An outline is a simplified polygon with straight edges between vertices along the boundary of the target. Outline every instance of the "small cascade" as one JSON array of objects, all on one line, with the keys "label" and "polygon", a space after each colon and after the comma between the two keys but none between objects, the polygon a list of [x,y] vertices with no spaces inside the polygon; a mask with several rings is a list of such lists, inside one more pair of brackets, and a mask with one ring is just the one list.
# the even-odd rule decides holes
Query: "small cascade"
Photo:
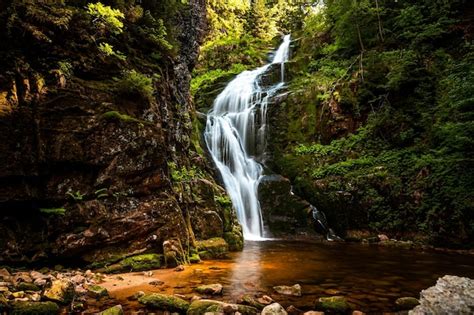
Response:
[{"label": "small cascade", "polygon": [[[254,158],[264,153],[268,102],[279,92],[284,85],[284,65],[289,56],[290,35],[286,35],[275,53],[271,63],[251,71],[245,71],[241,73],[227,85],[214,101],[213,109],[208,113],[204,137],[211,155],[222,177],[226,189],[236,209],[238,219],[243,228],[244,238],[248,240],[260,240],[264,238],[263,221],[257,194],[258,183],[263,173],[263,167]],[[262,83],[260,78],[271,69],[271,64],[281,64],[281,81],[268,87]]]}]

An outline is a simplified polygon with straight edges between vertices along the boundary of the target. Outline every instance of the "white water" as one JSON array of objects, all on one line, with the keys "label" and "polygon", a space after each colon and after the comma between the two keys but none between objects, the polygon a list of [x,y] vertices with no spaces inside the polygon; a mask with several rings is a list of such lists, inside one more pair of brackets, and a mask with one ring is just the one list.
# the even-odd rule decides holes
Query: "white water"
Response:
[{"label": "white water", "polygon": [[[217,167],[222,177],[227,191],[237,212],[238,219],[243,228],[244,238],[248,240],[264,240],[263,221],[257,194],[258,185],[264,169],[253,157],[263,153],[265,146],[265,135],[268,103],[284,85],[284,64],[289,58],[290,35],[286,35],[281,45],[275,53],[271,63],[251,71],[245,71],[241,73],[227,85],[214,101],[213,108],[208,114],[205,132],[205,138],[208,148]],[[281,64],[281,81],[274,85],[267,87],[262,86],[260,79],[268,71],[272,64]]]}]

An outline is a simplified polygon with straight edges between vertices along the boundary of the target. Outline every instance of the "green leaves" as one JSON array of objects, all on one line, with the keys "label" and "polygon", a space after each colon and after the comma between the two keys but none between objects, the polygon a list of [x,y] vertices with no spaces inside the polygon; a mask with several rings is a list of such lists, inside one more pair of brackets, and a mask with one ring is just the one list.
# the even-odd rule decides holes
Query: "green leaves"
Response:
[{"label": "green leaves", "polygon": [[105,28],[115,34],[119,34],[123,32],[123,26],[124,26],[122,21],[125,17],[123,13],[120,10],[111,8],[110,6],[105,6],[100,2],[94,3],[89,3],[86,8],[87,12],[92,18],[93,23],[97,25],[100,28]]}]

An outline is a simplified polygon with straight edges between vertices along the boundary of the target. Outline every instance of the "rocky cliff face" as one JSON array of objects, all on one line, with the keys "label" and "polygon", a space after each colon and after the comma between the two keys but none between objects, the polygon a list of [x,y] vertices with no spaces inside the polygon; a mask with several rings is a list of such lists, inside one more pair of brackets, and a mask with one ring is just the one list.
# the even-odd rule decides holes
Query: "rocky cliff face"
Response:
[{"label": "rocky cliff face", "polygon": [[[194,65],[205,24],[205,4],[201,1],[191,1],[187,4],[176,3],[156,4],[145,2],[140,6],[127,1],[118,8],[125,12],[123,33],[116,35],[103,30],[87,15],[82,1],[71,1],[66,5],[9,1],[2,5],[1,24],[6,26],[0,34],[2,44],[0,70],[0,250],[0,261],[37,261],[54,258],[91,262],[98,260],[115,259],[135,253],[162,252],[163,241],[174,239],[187,251],[195,245],[195,240],[226,235],[234,241],[241,238],[235,217],[222,189],[213,180],[205,159],[200,154],[199,137],[193,134],[194,109],[189,92],[190,72]],[[148,37],[161,18],[168,31],[167,39],[173,47],[161,48]],[[121,78],[132,70],[142,74],[154,91],[151,96],[140,92],[139,83]],[[109,54],[98,48],[104,39],[112,43],[115,51]],[[149,23],[150,15],[156,23]],[[115,58],[122,53],[126,58]]]}]

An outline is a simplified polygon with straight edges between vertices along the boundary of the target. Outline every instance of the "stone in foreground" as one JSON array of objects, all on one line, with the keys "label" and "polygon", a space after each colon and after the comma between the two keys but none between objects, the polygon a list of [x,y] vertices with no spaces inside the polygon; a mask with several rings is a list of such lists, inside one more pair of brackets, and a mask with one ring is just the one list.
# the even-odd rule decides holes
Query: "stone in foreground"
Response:
[{"label": "stone in foreground", "polygon": [[138,301],[148,307],[153,308],[175,312],[185,313],[188,309],[190,305],[188,302],[180,298],[171,295],[167,295],[155,293],[151,294],[145,295],[138,299]]},{"label": "stone in foreground", "polygon": [[212,295],[217,295],[222,294],[223,286],[220,284],[211,284],[207,285],[197,286],[196,291],[201,294]]},{"label": "stone in foreground", "polygon": [[49,302],[17,302],[13,303],[12,310],[10,314],[13,315],[27,315],[31,314],[40,315],[50,315],[59,314],[59,308],[57,304],[53,302],[47,301]]},{"label": "stone in foreground", "polygon": [[402,298],[398,298],[395,302],[396,305],[399,310],[410,310],[420,304],[418,300],[419,299],[417,299],[413,297],[400,297]]},{"label": "stone in foreground", "polygon": [[474,280],[464,277],[446,275],[443,277],[438,279],[436,285],[424,290],[420,294],[420,305],[409,312],[409,315],[414,315],[431,314],[435,315],[442,314],[457,314],[461,315],[474,314]]},{"label": "stone in foreground", "polygon": [[253,315],[258,313],[258,310],[254,307],[236,304],[230,304],[218,301],[202,299],[203,300],[196,300],[192,302],[187,312],[187,315],[201,315],[207,313],[224,313],[225,311],[232,310],[240,313],[243,315]]},{"label": "stone in foreground", "polygon": [[69,280],[65,279],[57,280],[53,281],[51,287],[47,289],[44,293],[44,297],[50,300],[61,303],[66,304],[71,302],[74,298],[75,290],[73,283]]},{"label": "stone in foreground", "polygon": [[298,284],[296,284],[292,286],[277,286],[273,287],[274,290],[280,294],[285,295],[296,296],[300,296],[302,295],[301,290],[301,286]]},{"label": "stone in foreground", "polygon": [[322,297],[318,299],[316,303],[316,307],[317,309],[322,311],[339,312],[345,312],[349,310],[351,308],[347,301],[345,297],[341,296],[334,296],[330,297]]},{"label": "stone in foreground", "polygon": [[124,314],[123,309],[121,305],[117,305],[103,311],[97,314],[100,315],[122,315]]},{"label": "stone in foreground", "polygon": [[261,315],[286,315],[288,314],[285,310],[281,305],[277,303],[273,303],[263,308]]}]

